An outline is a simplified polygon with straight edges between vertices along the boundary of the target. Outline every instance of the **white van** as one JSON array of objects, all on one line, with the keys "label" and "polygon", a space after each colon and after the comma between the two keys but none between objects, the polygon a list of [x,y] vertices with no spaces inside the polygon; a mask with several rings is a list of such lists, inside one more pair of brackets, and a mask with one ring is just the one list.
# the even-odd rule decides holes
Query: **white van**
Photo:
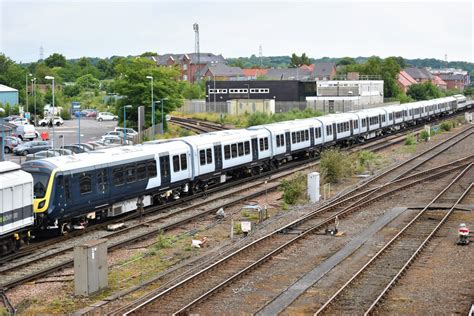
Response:
[{"label": "white van", "polygon": [[21,125],[17,126],[16,131],[16,136],[20,138],[22,141],[26,139],[32,140],[38,137],[40,135],[36,131],[34,126],[29,124],[27,125]]}]

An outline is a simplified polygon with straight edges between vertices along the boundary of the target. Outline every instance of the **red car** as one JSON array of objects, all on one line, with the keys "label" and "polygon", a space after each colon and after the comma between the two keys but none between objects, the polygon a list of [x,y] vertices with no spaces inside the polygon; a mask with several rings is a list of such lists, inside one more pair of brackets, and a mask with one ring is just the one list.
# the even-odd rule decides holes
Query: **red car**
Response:
[{"label": "red car", "polygon": [[86,116],[87,117],[91,117],[95,118],[97,116],[97,112],[95,111],[91,111],[87,113]]}]

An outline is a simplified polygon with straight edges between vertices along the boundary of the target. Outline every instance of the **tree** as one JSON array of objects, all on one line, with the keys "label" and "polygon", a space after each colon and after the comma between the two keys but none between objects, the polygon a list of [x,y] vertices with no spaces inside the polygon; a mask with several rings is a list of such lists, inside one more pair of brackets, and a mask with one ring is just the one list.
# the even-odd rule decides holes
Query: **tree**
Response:
[{"label": "tree", "polygon": [[[137,107],[143,105],[146,109],[146,125],[151,126],[151,97],[150,80],[145,76],[153,76],[154,92],[154,98],[155,102],[164,98],[168,98],[163,104],[163,111],[165,115],[182,105],[182,97],[177,79],[180,75],[178,70],[174,68],[162,67],[157,67],[154,62],[146,58],[127,58],[119,61],[115,69],[117,75],[114,80],[114,84],[115,92],[124,97],[116,104],[116,112],[123,121],[123,106],[131,104],[134,108],[127,110],[127,121],[132,126],[136,126],[138,119]],[[156,116],[155,122],[161,122],[161,105],[158,103],[155,109]]]},{"label": "tree", "polygon": [[45,64],[50,68],[59,67],[65,67],[66,65],[66,58],[61,54],[55,53],[51,55],[44,60]]},{"label": "tree", "polygon": [[410,86],[407,92],[407,95],[417,101],[423,100],[427,100],[442,97],[443,94],[441,92],[437,87],[430,82],[429,81],[421,84],[415,84]]},{"label": "tree", "polygon": [[353,58],[349,57],[345,57],[341,59],[336,63],[337,65],[338,66],[344,66],[356,64],[356,62]]},{"label": "tree", "polygon": [[28,73],[26,69],[22,68],[9,58],[4,55],[0,53],[0,84],[6,85],[15,89],[19,90],[20,103],[25,103],[24,97],[25,95],[25,77]]},{"label": "tree", "polygon": [[99,88],[100,81],[90,74],[86,74],[86,75],[80,77],[76,80],[76,84],[81,88],[87,90],[98,90]]},{"label": "tree", "polygon": [[289,67],[292,68],[296,68],[304,64],[306,65],[310,65],[311,64],[310,60],[306,54],[304,52],[300,57],[294,53],[293,53],[290,59],[290,63]]},{"label": "tree", "polygon": [[77,84],[72,84],[74,85],[69,85],[65,86],[63,92],[65,96],[70,97],[74,97],[79,95],[81,91],[81,87]]},{"label": "tree", "polygon": [[141,54],[140,57],[146,57],[157,56],[157,53],[151,52],[145,52]]}]

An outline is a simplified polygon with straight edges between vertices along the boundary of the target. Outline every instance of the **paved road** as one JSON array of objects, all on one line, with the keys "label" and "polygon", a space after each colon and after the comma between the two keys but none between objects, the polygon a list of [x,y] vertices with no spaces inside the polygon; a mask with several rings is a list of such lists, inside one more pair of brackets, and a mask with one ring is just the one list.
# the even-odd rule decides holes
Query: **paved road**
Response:
[{"label": "paved road", "polygon": [[[107,132],[112,131],[117,126],[117,122],[109,121],[99,122],[94,119],[88,118],[81,118],[80,122],[81,128],[81,143],[98,140]],[[58,127],[54,126],[55,134],[55,147],[57,148],[62,146],[64,138],[64,145],[78,143],[78,121],[76,117],[75,119],[64,121],[64,125]],[[12,161],[18,163],[25,161],[25,157],[15,156],[11,154],[6,154],[5,156],[6,160]],[[53,129],[48,127],[36,127],[36,129],[40,134],[44,131],[48,132],[51,145],[52,143],[53,133]],[[63,140],[61,137],[62,134]]]}]

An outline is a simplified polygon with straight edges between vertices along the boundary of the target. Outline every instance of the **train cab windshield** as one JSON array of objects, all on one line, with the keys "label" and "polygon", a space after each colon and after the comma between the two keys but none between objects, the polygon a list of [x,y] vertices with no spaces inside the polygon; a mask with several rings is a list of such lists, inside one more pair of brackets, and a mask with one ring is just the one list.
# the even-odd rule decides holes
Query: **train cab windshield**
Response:
[{"label": "train cab windshield", "polygon": [[34,187],[33,185],[35,199],[36,198],[42,198],[45,196],[47,187],[49,180],[49,174],[43,173],[32,173],[34,180]]}]

